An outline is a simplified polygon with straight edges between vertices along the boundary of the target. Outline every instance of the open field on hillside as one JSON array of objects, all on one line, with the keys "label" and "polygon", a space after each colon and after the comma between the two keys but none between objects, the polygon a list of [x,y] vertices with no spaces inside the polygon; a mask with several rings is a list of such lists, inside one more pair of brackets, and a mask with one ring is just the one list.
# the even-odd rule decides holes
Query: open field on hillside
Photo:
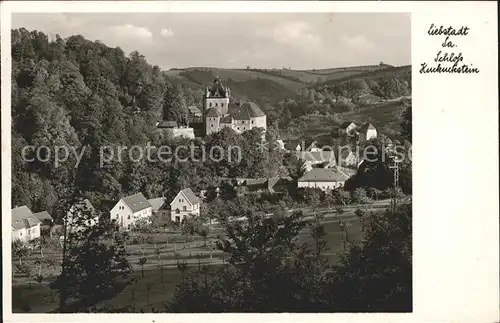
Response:
[{"label": "open field on hillside", "polygon": [[[201,85],[209,84],[212,80],[208,75],[218,76],[224,81],[230,80],[234,82],[241,82],[253,79],[267,79],[282,85],[291,90],[295,90],[311,84],[326,82],[330,80],[335,80],[364,73],[376,71],[388,67],[385,65],[370,65],[366,66],[361,66],[307,70],[298,70],[278,68],[279,69],[229,69],[202,67],[196,67],[177,69],[172,69],[165,72],[170,77],[182,79]],[[198,72],[203,71],[204,77]]]},{"label": "open field on hillside", "polygon": [[299,80],[295,80],[277,75],[256,70],[232,69],[202,68],[187,68],[189,69],[177,70],[170,70],[165,73],[169,76],[184,79],[192,82],[201,86],[205,86],[211,84],[213,81],[213,77],[219,76],[225,82],[231,81],[231,83],[238,82],[242,82],[255,79],[266,79],[275,82],[284,86],[290,90],[294,90],[307,86]]},{"label": "open field on hillside", "polygon": [[[372,123],[380,134],[391,136],[400,131],[401,115],[403,111],[402,102],[395,99],[367,106],[355,107],[352,111],[341,113],[343,120],[348,121],[353,121],[358,124],[362,124],[366,122]],[[330,143],[332,139],[332,132],[337,130],[337,126],[333,124],[326,118],[320,115],[310,114],[301,117],[294,122],[294,126],[282,130],[280,134],[282,139],[287,140],[296,140],[304,138],[308,140],[316,140],[321,143]],[[301,123],[304,125],[300,132],[298,130]]]}]

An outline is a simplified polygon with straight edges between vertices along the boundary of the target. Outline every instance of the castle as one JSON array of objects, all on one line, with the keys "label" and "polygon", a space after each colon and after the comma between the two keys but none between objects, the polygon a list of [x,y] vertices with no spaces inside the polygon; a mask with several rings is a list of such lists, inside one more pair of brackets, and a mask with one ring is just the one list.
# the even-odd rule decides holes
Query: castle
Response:
[{"label": "castle", "polygon": [[230,102],[230,89],[222,84],[221,80],[217,77],[211,87],[206,87],[206,92],[203,98],[203,112],[205,124],[205,134],[208,135],[212,133],[220,131],[224,127],[231,127],[235,132],[240,133],[258,127],[262,127],[266,132],[267,128],[266,114],[253,102]]}]

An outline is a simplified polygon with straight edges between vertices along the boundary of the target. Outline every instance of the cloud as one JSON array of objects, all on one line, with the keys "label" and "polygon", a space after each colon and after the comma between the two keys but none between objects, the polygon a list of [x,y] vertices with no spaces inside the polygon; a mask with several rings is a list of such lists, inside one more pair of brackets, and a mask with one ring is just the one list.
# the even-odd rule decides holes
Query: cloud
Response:
[{"label": "cloud", "polygon": [[310,25],[304,22],[289,22],[285,23],[282,23],[274,28],[272,32],[272,35],[275,41],[281,43],[293,43],[298,45],[311,46],[318,46],[321,42],[321,37],[318,35],[312,33],[311,30]]},{"label": "cloud", "polygon": [[170,29],[163,28],[160,32],[161,36],[165,37],[163,38],[168,38],[174,36],[174,32]]},{"label": "cloud", "polygon": [[109,27],[108,26],[108,30],[114,37],[122,39],[131,38],[137,40],[150,40],[154,37],[152,33],[149,29],[142,27],[137,26],[130,24],[125,25],[117,25]]},{"label": "cloud", "polygon": [[352,49],[358,50],[362,50],[366,51],[369,50],[373,50],[377,47],[376,44],[368,40],[365,36],[361,34],[358,34],[354,36],[342,35],[340,39],[343,45],[344,45]]}]

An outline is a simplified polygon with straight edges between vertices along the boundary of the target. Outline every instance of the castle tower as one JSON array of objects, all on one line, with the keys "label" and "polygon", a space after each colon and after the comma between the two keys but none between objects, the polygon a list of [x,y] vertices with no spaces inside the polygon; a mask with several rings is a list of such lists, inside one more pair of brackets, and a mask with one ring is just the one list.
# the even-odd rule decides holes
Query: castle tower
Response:
[{"label": "castle tower", "polygon": [[230,95],[229,88],[224,86],[220,78],[216,77],[211,87],[207,87],[205,95],[203,99],[203,112],[205,116],[210,108],[215,108],[220,115],[223,116],[227,115]]}]

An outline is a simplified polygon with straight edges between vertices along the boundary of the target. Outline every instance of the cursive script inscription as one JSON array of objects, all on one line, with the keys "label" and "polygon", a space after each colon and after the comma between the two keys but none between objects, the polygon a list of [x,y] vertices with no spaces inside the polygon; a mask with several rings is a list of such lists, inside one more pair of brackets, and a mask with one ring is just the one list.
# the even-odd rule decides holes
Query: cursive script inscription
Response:
[{"label": "cursive script inscription", "polygon": [[466,36],[469,34],[470,28],[466,26],[461,26],[458,28],[451,26],[446,27],[444,26],[436,26],[432,23],[427,33],[431,36],[443,36],[445,37],[441,45],[442,49],[438,51],[432,63],[426,63],[428,62],[421,63],[420,73],[479,73],[479,69],[475,67],[474,68],[472,63],[468,64],[464,63],[464,56],[462,52],[452,50],[457,47],[452,37],[462,36]]}]

